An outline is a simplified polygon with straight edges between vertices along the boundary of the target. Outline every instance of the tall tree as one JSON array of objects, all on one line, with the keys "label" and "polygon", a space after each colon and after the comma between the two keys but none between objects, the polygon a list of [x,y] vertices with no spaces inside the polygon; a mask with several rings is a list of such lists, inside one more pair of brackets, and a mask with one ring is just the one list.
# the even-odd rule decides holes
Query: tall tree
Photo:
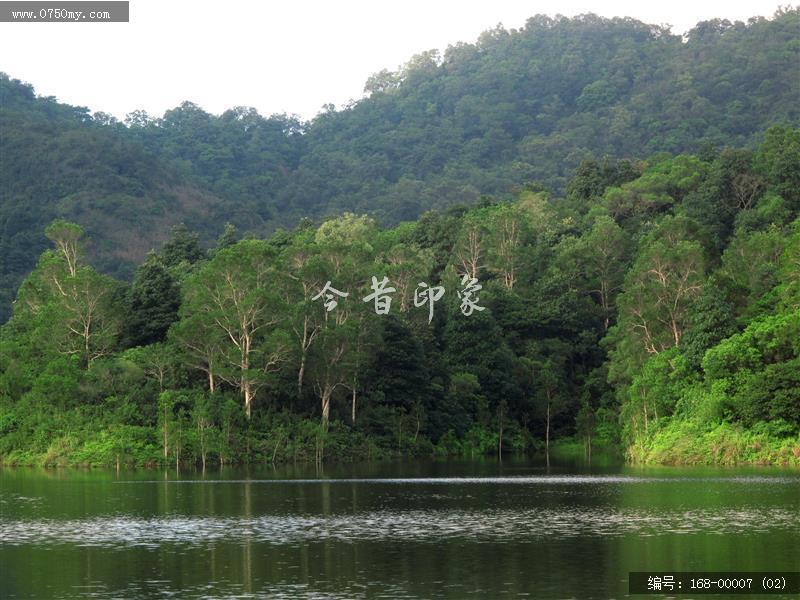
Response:
[{"label": "tall tree", "polygon": [[637,258],[626,278],[624,292],[620,297],[620,325],[639,342],[647,353],[657,353],[670,347],[679,345],[684,331],[687,327],[691,304],[700,293],[705,276],[705,265],[704,250],[700,243],[688,237],[687,233],[693,228],[689,219],[665,217],[653,233],[642,240]]},{"label": "tall tree", "polygon": [[623,280],[630,258],[630,236],[616,224],[613,219],[605,215],[600,215],[595,218],[592,227],[579,238],[562,244],[561,255],[558,259],[562,269],[569,270],[574,269],[579,277],[579,285],[584,293],[591,294],[599,303],[603,313],[603,328],[607,330],[616,311],[615,298],[622,285]]},{"label": "tall tree", "polygon": [[47,251],[41,256],[38,267],[25,282],[19,293],[20,309],[36,320],[43,344],[56,347],[60,353],[78,356],[83,367],[88,368],[95,359],[110,354],[116,345],[121,325],[121,315],[117,300],[119,285],[110,278],[99,274],[89,267],[81,265],[79,261],[82,230],[76,225],[62,221],[55,221],[47,230],[56,247],[56,251]]},{"label": "tall tree", "polygon": [[490,268],[498,274],[502,283],[510,292],[519,279],[520,267],[523,259],[522,252],[524,246],[528,240],[529,230],[528,215],[519,205],[503,203],[493,209],[489,218],[490,244],[488,256]]},{"label": "tall tree", "polygon": [[177,320],[180,301],[180,289],[175,279],[158,254],[150,252],[143,264],[138,267],[128,294],[129,311],[126,320],[126,343],[131,346],[144,345],[163,341],[171,324]]},{"label": "tall tree", "polygon": [[66,263],[69,274],[74,277],[76,275],[81,247],[81,241],[84,235],[84,231],[79,225],[59,219],[51,223],[45,230],[45,235],[52,241],[56,248],[57,253],[63,258]]},{"label": "tall tree", "polygon": [[170,268],[175,267],[183,263],[192,264],[202,259],[205,255],[199,244],[199,236],[196,232],[191,232],[185,224],[181,223],[172,228],[170,237],[162,247],[159,253],[165,265]]},{"label": "tall tree", "polygon": [[221,348],[223,366],[218,375],[240,390],[243,398],[245,414],[250,418],[254,399],[259,388],[266,383],[265,375],[275,371],[287,356],[288,346],[285,338],[275,326],[285,317],[286,311],[279,289],[283,278],[277,269],[275,252],[265,241],[245,240],[220,252],[194,276],[186,282],[185,300],[188,314],[198,314],[206,321],[215,325],[223,335],[225,343]]}]

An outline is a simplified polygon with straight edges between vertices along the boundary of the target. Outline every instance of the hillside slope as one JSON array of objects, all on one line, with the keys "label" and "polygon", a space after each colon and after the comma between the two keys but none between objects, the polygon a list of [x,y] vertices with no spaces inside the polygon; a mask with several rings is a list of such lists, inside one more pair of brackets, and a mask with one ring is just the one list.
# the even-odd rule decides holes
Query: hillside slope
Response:
[{"label": "hillside slope", "polygon": [[92,264],[123,278],[151,247],[157,247],[173,224],[182,220],[207,241],[219,234],[225,221],[258,233],[293,224],[302,216],[318,217],[346,211],[369,212],[386,224],[413,219],[426,210],[475,201],[482,195],[508,197],[519,185],[535,180],[559,194],[578,165],[587,158],[643,158],[658,152],[697,151],[709,146],[754,147],[770,123],[797,123],[800,118],[800,10],[794,8],[744,23],[715,20],[698,24],[685,39],[659,27],[629,19],[532,17],[522,30],[489,29],[473,44],[455,44],[443,53],[419,53],[397,72],[384,71],[368,78],[365,98],[338,111],[331,108],[307,124],[283,115],[264,117],[251,109],[238,107],[216,117],[187,102],[157,118],[136,111],[122,124],[107,116],[35,96],[31,87],[0,74],[0,322],[4,321],[16,287],[45,245],[43,226],[57,216],[83,224],[93,241]]},{"label": "hillside slope", "polygon": [[52,99],[36,98],[32,88],[0,76],[0,234],[0,321],[4,321],[21,277],[33,267],[37,256],[47,244],[43,230],[52,219],[62,217],[81,223],[93,236],[93,245],[87,249],[91,262],[105,272],[126,278],[150,249],[160,247],[173,225],[179,222],[201,229],[214,218],[220,199],[183,176],[174,168],[164,164],[130,137],[100,125],[83,109],[59,104]]}]

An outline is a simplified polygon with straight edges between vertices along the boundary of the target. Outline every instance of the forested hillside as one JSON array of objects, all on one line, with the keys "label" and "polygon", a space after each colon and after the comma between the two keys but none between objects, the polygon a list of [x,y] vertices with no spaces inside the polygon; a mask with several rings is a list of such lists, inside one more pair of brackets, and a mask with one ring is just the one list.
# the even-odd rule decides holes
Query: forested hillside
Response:
[{"label": "forested hillside", "polygon": [[381,71],[367,79],[364,98],[340,109],[329,107],[308,123],[283,115],[264,117],[247,108],[235,108],[217,117],[188,102],[156,118],[139,111],[120,124],[110,116],[36,97],[32,88],[2,74],[0,83],[0,322],[7,317],[15,289],[46,244],[44,226],[58,216],[81,224],[92,240],[86,251],[92,265],[106,273],[127,277],[147,252],[165,240],[171,226],[182,221],[198,233],[204,247],[220,234],[224,221],[263,236],[279,226],[291,228],[303,217],[321,218],[347,211],[372,214],[383,226],[414,219],[428,209],[475,203],[483,194],[508,200],[533,181],[560,197],[578,166],[586,159],[644,159],[658,152],[699,152],[715,147],[755,148],[769,124],[798,122],[800,12],[787,8],[769,19],[755,18],[746,23],[702,22],[683,38],[661,28],[628,19],[532,17],[521,30],[490,29],[473,44],[456,43],[442,54],[425,51],[397,71]]},{"label": "forested hillside", "polygon": [[307,221],[263,239],[242,239],[231,225],[207,252],[187,227],[175,227],[167,243],[140,264],[130,285],[99,274],[82,258],[86,237],[79,225],[57,220],[44,231],[51,244],[19,290],[12,319],[0,330],[0,457],[4,463],[139,464],[341,459],[416,454],[495,453],[547,448],[553,439],[571,436],[586,446],[620,446],[630,459],[655,463],[800,463],[800,129],[773,125],[755,149],[708,149],[699,155],[658,153],[643,161],[584,161],[558,198],[534,185],[523,187],[510,202],[491,199],[424,213],[418,220],[382,230],[370,216],[345,213],[317,225]]},{"label": "forested hillside", "polygon": [[221,201],[200,184],[181,176],[175,168],[165,164],[128,136],[103,125],[101,115],[90,116],[87,109],[59,104],[51,98],[37,98],[31,88],[0,74],[0,321],[6,321],[14,294],[22,276],[31,269],[47,242],[43,234],[45,226],[57,217],[67,217],[82,224],[91,236],[92,244],[86,248],[93,265],[102,271],[123,278],[130,278],[136,264],[149,250],[162,244],[172,226],[182,222],[205,231],[217,216]]}]

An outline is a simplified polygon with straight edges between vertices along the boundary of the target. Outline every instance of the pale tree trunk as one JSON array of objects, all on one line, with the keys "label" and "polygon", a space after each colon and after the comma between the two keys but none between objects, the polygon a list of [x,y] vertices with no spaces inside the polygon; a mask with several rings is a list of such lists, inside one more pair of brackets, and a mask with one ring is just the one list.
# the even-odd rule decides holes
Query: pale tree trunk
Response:
[{"label": "pale tree trunk", "polygon": [[245,336],[242,347],[241,364],[242,377],[241,375],[241,388],[244,399],[246,417],[249,421],[251,417],[251,407],[254,394],[251,381],[247,373],[249,369],[249,360],[250,340],[250,336]]},{"label": "pale tree trunk", "polygon": [[643,404],[644,421],[645,427],[645,434],[647,434],[648,428],[648,416],[647,405],[646,400]]},{"label": "pale tree trunk", "polygon": [[87,364],[87,369],[91,364],[92,358],[90,354],[90,328],[91,324],[90,320],[84,320],[84,331],[83,335],[84,339],[84,348]]},{"label": "pale tree trunk", "polygon": [[550,427],[551,405],[551,397],[549,389],[547,395],[548,400],[546,410],[546,463],[548,468],[550,466],[549,449]]},{"label": "pale tree trunk", "polygon": [[549,401],[547,406],[546,423],[546,450],[549,455],[550,421],[550,405]]},{"label": "pale tree trunk", "polygon": [[324,454],[324,438],[327,433],[328,429],[330,413],[330,405],[333,388],[327,385],[323,389],[321,396],[322,414],[321,420],[322,430],[317,441],[316,460],[317,464],[321,464],[323,462]]},{"label": "pale tree trunk", "polygon": [[478,278],[478,273],[481,250],[480,236],[477,230],[473,229],[469,234],[469,270],[471,278]]},{"label": "pale tree trunk", "polygon": [[200,443],[201,458],[202,466],[202,471],[205,472],[206,468],[206,430],[210,424],[203,417],[199,417],[197,421],[198,438]]},{"label": "pale tree trunk", "polygon": [[[308,352],[317,334],[318,330],[316,326],[309,328],[310,319],[308,315],[304,315],[303,320],[302,334],[300,338],[301,352],[301,358],[297,381],[297,390],[298,398],[301,398],[308,353]],[[304,291],[307,295],[308,291],[304,286]],[[299,333],[296,328],[294,333]]]},{"label": "pale tree trunk", "polygon": [[460,246],[457,256],[465,273],[472,278],[477,278],[480,267],[482,248],[482,242],[480,238],[480,233],[477,228],[471,228],[467,233],[466,238]]},{"label": "pale tree trunk", "polygon": [[676,348],[680,344],[681,332],[680,328],[675,318],[673,318],[671,322],[671,327]]},{"label": "pale tree trunk", "polygon": [[253,395],[250,380],[245,377],[242,380],[242,389],[244,397],[245,411],[248,421],[251,417],[251,408]]},{"label": "pale tree trunk", "polygon": [[509,291],[513,290],[514,285],[516,281],[516,257],[515,253],[519,245],[519,236],[518,223],[514,218],[509,221],[506,221],[503,226],[504,238],[501,244],[505,258],[506,267],[504,274],[504,284]]},{"label": "pale tree trunk", "polygon": [[513,270],[505,274],[504,282],[508,290],[512,292],[516,279],[515,273]]},{"label": "pale tree trunk", "polygon": [[498,452],[498,456],[502,461],[502,448],[504,428],[503,426],[504,422],[504,412],[502,402],[499,408],[499,423]]},{"label": "pale tree trunk", "polygon": [[503,427],[501,422],[500,426],[498,444],[498,457],[502,459],[502,455],[503,433]]},{"label": "pale tree trunk", "polygon": [[68,240],[56,240],[55,242],[58,248],[64,256],[67,263],[68,269],[70,276],[75,277],[77,266],[77,246],[75,243]]},{"label": "pale tree trunk", "polygon": [[164,445],[164,454],[165,462],[168,457],[168,412],[166,402],[164,408],[164,421],[163,425]]},{"label": "pale tree trunk", "polygon": [[303,333],[301,341],[301,361],[298,374],[297,388],[298,394],[298,400],[301,396],[308,348],[310,344],[308,332],[308,316],[306,315],[303,319]]},{"label": "pale tree trunk", "polygon": [[298,375],[297,388],[298,400],[301,396],[302,392],[302,388],[306,363],[306,349],[305,346],[302,350],[301,360]]},{"label": "pale tree trunk", "polygon": [[601,301],[604,314],[604,331],[608,330],[610,322],[610,311],[608,293],[608,287],[607,282],[603,279],[601,282]]},{"label": "pale tree trunk", "polygon": [[323,431],[327,432],[328,428],[330,411],[330,404],[332,392],[331,386],[326,386],[323,392],[321,397],[322,419],[322,423]]}]

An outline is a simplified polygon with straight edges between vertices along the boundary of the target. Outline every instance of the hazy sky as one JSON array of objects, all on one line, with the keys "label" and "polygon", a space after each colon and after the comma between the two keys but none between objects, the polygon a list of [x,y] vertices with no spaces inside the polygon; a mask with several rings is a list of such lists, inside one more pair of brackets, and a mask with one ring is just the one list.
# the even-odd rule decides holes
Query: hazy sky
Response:
[{"label": "hazy sky", "polygon": [[699,21],[717,17],[744,20],[753,15],[772,16],[779,3],[762,0],[657,0],[548,0],[532,1],[510,0],[266,0],[256,1],[226,0],[130,0],[130,23],[0,23],[0,71],[34,85],[38,94],[56,96],[59,100],[122,116],[139,107],[156,116],[188,99],[216,114],[236,105],[254,106],[264,115],[283,111],[311,118],[329,101],[339,106],[361,96],[366,77],[384,68],[395,69],[415,53],[461,41],[473,42],[481,32],[501,22],[507,28],[521,28],[528,17],[538,13],[572,15],[591,12],[604,16],[631,16],[649,23],[673,25],[673,33],[683,33]]}]

